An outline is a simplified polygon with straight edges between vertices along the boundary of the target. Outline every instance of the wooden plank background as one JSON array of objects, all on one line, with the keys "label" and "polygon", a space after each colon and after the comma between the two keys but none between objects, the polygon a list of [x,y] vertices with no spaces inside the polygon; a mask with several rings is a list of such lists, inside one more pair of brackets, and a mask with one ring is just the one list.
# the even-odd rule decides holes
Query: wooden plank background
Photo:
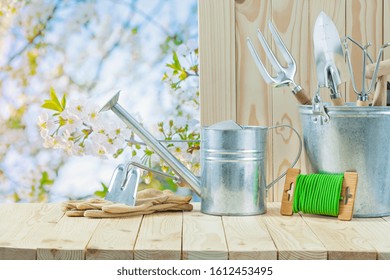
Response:
[{"label": "wooden plank background", "polygon": [[[256,29],[260,29],[272,47],[278,58],[280,57],[274,44],[267,26],[268,20],[273,20],[285,44],[295,58],[297,65],[295,81],[303,87],[309,95],[313,96],[317,86],[313,53],[312,35],[315,21],[320,11],[324,11],[334,22],[341,38],[348,34],[363,45],[371,41],[370,53],[375,60],[381,44],[390,41],[390,0],[233,0],[219,1],[199,0],[199,30],[201,75],[200,84],[202,125],[207,125],[223,120],[232,119],[243,125],[259,125],[270,126],[283,123],[291,125],[301,131],[297,102],[292,95],[290,88],[272,88],[264,82],[253,61],[245,43],[246,38],[250,37],[264,62],[265,55],[256,37]],[[278,129],[269,136],[267,146],[267,183],[281,174],[292,162],[298,149],[298,141],[289,129]],[[346,101],[355,102],[356,96],[348,80],[340,89]],[[283,178],[268,195],[269,200],[280,201],[283,187]],[[361,71],[361,53],[354,47],[352,53],[354,73]],[[303,153],[296,167],[301,168],[306,174],[306,158]],[[324,88],[321,92],[322,99],[329,102],[329,91]],[[224,46],[224,55],[212,56],[220,51],[221,46]],[[356,74],[357,87],[361,88],[361,78]],[[390,50],[386,50],[385,57],[390,58]],[[266,68],[270,71],[270,65],[266,62]],[[217,41],[214,34],[220,34]],[[229,114],[226,110],[233,110]],[[232,42],[233,35],[236,41]]]},{"label": "wooden plank background", "polygon": [[[236,85],[235,72],[235,21],[234,0],[221,0],[205,1],[199,1],[199,54],[206,63],[201,66],[203,74],[200,77],[200,84],[202,84],[202,91],[206,93],[199,98],[202,104],[201,117],[201,121],[203,125],[209,125],[216,122],[228,119],[236,120],[236,98],[235,91]],[[214,107],[219,103],[218,110]]]}]

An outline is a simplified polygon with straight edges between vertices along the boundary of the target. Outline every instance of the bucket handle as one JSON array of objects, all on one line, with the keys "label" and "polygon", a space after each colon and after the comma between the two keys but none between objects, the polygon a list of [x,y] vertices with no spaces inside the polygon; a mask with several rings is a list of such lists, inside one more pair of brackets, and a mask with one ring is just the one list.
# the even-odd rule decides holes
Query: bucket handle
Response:
[{"label": "bucket handle", "polygon": [[[300,157],[302,150],[302,140],[297,130],[291,126],[286,124],[282,124],[282,125],[273,126],[268,128],[268,130],[274,129],[282,127],[287,127],[291,129],[297,136],[299,140],[299,148],[298,153],[296,157],[293,162],[289,168],[292,168],[298,161]],[[277,182],[286,175],[288,170],[287,170],[282,173],[282,174],[269,184],[266,187],[267,191],[269,189]]]}]

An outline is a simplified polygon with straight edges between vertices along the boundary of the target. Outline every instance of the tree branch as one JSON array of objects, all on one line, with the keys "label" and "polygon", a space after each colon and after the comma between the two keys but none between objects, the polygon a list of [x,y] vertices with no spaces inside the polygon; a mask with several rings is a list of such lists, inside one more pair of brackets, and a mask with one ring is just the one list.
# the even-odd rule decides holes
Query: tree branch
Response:
[{"label": "tree branch", "polygon": [[7,62],[6,65],[10,65],[13,61],[27,50],[30,46],[34,44],[34,42],[37,38],[42,36],[47,28],[47,27],[50,22],[54,17],[54,15],[59,6],[59,2],[56,2],[55,6],[54,6],[51,14],[47,17],[46,21],[43,25],[42,28],[39,29],[33,37],[29,39],[27,44],[18,51],[11,56]]}]

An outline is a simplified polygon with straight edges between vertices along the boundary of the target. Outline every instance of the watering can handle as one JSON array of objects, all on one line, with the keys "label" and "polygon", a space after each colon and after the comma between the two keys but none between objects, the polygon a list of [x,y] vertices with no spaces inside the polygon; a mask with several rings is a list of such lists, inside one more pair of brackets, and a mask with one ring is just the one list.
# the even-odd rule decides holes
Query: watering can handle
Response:
[{"label": "watering can handle", "polygon": [[[299,150],[297,155],[293,162],[289,168],[292,168],[298,161],[302,151],[302,140],[297,130],[292,127],[292,126],[284,124],[283,124],[281,125],[280,125],[269,127],[269,131],[270,129],[274,129],[282,127],[287,127],[291,129],[297,136],[299,140]],[[270,188],[277,182],[286,175],[288,170],[287,170],[282,173],[282,174],[269,184],[266,187],[267,191]]]}]

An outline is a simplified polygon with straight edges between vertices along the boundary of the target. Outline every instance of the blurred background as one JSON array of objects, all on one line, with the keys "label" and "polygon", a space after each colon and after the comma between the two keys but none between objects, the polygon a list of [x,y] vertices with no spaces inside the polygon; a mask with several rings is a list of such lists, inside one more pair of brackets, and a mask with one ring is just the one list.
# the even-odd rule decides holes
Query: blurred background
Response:
[{"label": "blurred background", "polygon": [[146,1],[128,0],[34,0],[26,1],[2,0],[0,4],[0,202],[32,202],[55,201],[88,197],[104,190],[102,186],[107,185],[116,165],[130,159],[138,151],[137,157],[144,152],[145,147],[128,146],[121,155],[104,159],[92,156],[78,156],[70,155],[61,149],[44,148],[37,119],[45,110],[51,117],[54,112],[41,107],[45,100],[49,98],[51,89],[60,97],[66,94],[67,102],[82,99],[84,103],[101,105],[121,89],[120,104],[129,111],[137,115],[148,129],[155,133],[174,128],[179,131],[183,127],[196,133],[199,120],[197,46],[198,29],[196,0],[150,0]]}]

